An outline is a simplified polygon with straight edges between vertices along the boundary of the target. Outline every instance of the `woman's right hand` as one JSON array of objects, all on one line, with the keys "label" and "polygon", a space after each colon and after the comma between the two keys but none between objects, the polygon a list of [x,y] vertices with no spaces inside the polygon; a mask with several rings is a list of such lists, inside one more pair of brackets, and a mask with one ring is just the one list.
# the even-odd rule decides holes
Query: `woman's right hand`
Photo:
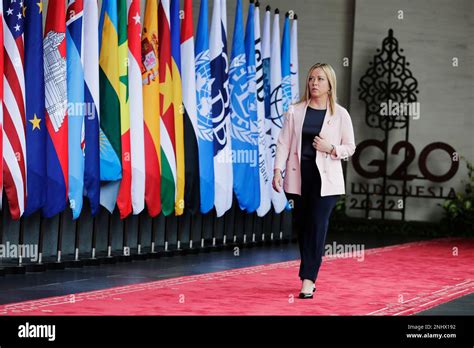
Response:
[{"label": "woman's right hand", "polygon": [[283,180],[281,175],[281,171],[278,169],[277,168],[274,172],[274,174],[272,184],[273,189],[278,192],[282,192],[282,184]]}]

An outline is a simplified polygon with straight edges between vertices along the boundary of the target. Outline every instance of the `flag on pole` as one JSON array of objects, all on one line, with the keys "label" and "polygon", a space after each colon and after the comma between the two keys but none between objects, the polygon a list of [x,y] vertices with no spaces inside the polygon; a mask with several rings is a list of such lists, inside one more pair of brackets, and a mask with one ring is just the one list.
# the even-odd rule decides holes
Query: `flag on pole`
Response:
[{"label": "flag on pole", "polygon": [[[96,1],[85,1],[83,15],[84,38],[88,38],[84,42],[83,63],[84,61],[84,99],[86,112],[84,122],[83,148],[84,158],[84,195],[88,197],[91,208],[91,215],[95,216],[98,212],[100,208],[100,174],[99,121],[100,117],[99,112],[99,43],[98,20],[98,6]],[[102,132],[101,142],[104,136]]]},{"label": "flag on pole", "polygon": [[263,30],[262,45],[262,63],[263,69],[264,93],[264,102],[267,131],[265,132],[267,135],[267,148],[269,148],[271,141],[270,140],[271,135],[270,96],[271,92],[270,87],[270,77],[271,73],[270,68],[271,44],[271,36],[270,32],[271,22],[271,10],[270,6],[267,6],[264,16]]},{"label": "flag on pole", "polygon": [[258,140],[258,157],[260,196],[260,204],[257,210],[257,215],[261,217],[265,216],[271,208],[271,184],[272,176],[268,169],[268,153],[266,144],[265,109],[264,76],[261,35],[260,26],[260,11],[259,3],[256,1],[255,8],[254,22],[255,40],[256,74],[256,92],[257,114]]},{"label": "flag on pole", "polygon": [[247,106],[249,114],[250,130],[249,155],[249,174],[250,184],[247,188],[248,192],[248,201],[247,212],[251,213],[256,211],[260,204],[260,189],[259,166],[259,150],[258,146],[259,141],[258,124],[256,86],[256,61],[254,15],[255,8],[252,0],[249,5],[249,10],[247,19],[245,39],[245,47],[247,67],[248,91],[248,99]]},{"label": "flag on pole", "polygon": [[[45,106],[44,74],[43,59],[43,36],[42,13],[42,4],[40,0],[37,6],[27,6],[25,13],[25,76],[28,76],[25,80],[26,110],[26,141],[27,163],[27,195],[25,211],[25,216],[31,215],[42,207],[45,201],[46,159],[46,143]],[[0,87],[1,93],[3,93],[3,88]]]},{"label": "flag on pole", "polygon": [[194,53],[194,42],[192,8],[192,0],[184,0],[184,18],[181,30],[181,56],[184,57],[181,68],[182,80],[182,91],[184,111],[184,138],[185,168],[185,196],[184,194],[185,207],[191,214],[195,214],[199,211],[200,201],[199,169],[198,148],[197,137],[198,139],[198,125],[196,101],[196,79]]},{"label": "flag on pole", "polygon": [[83,203],[84,179],[84,158],[81,144],[82,140],[84,120],[84,80],[82,55],[83,51],[83,0],[68,0],[68,5],[66,13],[66,17],[67,77],[68,115],[68,135],[69,177],[69,201],[73,216],[73,219],[77,219],[81,212]]},{"label": "flag on pole", "polygon": [[1,47],[0,52],[0,76],[2,77],[0,80],[0,102],[2,106],[0,109],[0,209],[2,209],[3,187],[3,95],[4,91],[3,84],[3,78],[4,70],[3,72],[4,61],[3,30],[3,1],[0,1],[0,43]]},{"label": "flag on pole", "polygon": [[145,162],[145,200],[148,212],[151,217],[157,216],[161,211],[161,176],[160,121],[159,75],[158,50],[158,16],[157,1],[153,0],[147,0],[146,4],[144,24],[142,34],[141,43],[143,98],[144,130]]},{"label": "flag on pole", "polygon": [[175,129],[173,101],[172,61],[171,52],[170,12],[170,0],[162,0],[159,5],[158,15],[159,31],[159,69],[160,91],[161,123],[160,133],[161,137],[161,171],[162,175],[161,188],[162,211],[165,216],[169,215],[174,211],[176,194],[176,156],[175,151],[176,147],[175,136]]},{"label": "flag on pole", "polygon": [[291,75],[291,87],[292,103],[297,103],[299,100],[299,74],[298,51],[298,31],[297,27],[298,23],[297,16],[298,15],[294,14],[293,21],[291,29],[291,51],[290,55]]},{"label": "flag on pole", "polygon": [[281,60],[282,84],[281,82],[283,101],[282,100],[283,107],[283,113],[287,112],[292,100],[291,93],[291,77],[290,54],[290,32],[289,13],[287,12],[285,16],[283,34],[282,43]]},{"label": "flag on pole", "polygon": [[183,214],[185,204],[184,199],[185,174],[184,141],[184,110],[182,96],[181,66],[180,43],[180,25],[179,0],[171,0],[170,22],[171,40],[172,70],[172,87],[175,134],[175,147],[176,169],[176,186],[175,209],[175,215],[178,216]]},{"label": "flag on pole", "polygon": [[233,41],[231,56],[231,62],[229,72],[229,86],[231,105],[230,113],[231,119],[232,152],[235,154],[248,154],[242,161],[236,156],[233,161],[233,186],[235,194],[241,210],[247,210],[250,205],[250,195],[254,194],[253,190],[248,189],[248,185],[251,184],[250,156],[248,156],[251,152],[251,136],[248,96],[249,88],[247,74],[247,67],[244,41],[242,11],[242,0],[237,0],[236,7],[236,13],[234,25]]},{"label": "flag on pole", "polygon": [[211,83],[211,71],[209,45],[208,18],[208,0],[201,0],[199,18],[196,39],[195,55],[197,112],[199,161],[200,181],[201,213],[206,214],[213,208],[214,204],[214,146],[212,114]]},{"label": "flag on pole", "polygon": [[46,200],[42,210],[43,214],[47,219],[63,211],[66,207],[68,191],[68,129],[67,106],[67,78],[66,55],[66,24],[65,3],[61,1],[49,2],[48,7],[45,28],[45,35],[43,43],[44,53],[45,104],[46,112],[46,124],[48,132],[46,143],[46,156],[47,160],[46,169],[47,178],[46,183]]},{"label": "flag on pole", "polygon": [[101,132],[100,136],[101,156],[100,170],[101,176],[101,181],[107,181],[101,185],[100,197],[100,202],[111,214],[114,210],[122,176],[121,161],[120,101],[119,97],[120,93],[118,42],[118,23],[117,2],[112,0],[103,0],[99,26],[99,35],[100,49],[99,64],[100,68],[99,72],[100,76],[100,126]]},{"label": "flag on pole", "polygon": [[128,20],[127,5],[126,0],[118,0],[118,57],[119,87],[120,117],[121,145],[122,179],[120,183],[120,187],[117,198],[117,206],[122,220],[132,213],[131,188],[131,172],[130,125],[129,95],[128,66],[128,53],[127,24]]},{"label": "flag on pole", "polygon": [[[282,89],[281,58],[279,19],[279,12],[277,8],[275,12],[272,33],[271,50],[270,65],[271,63],[270,86],[271,91],[270,98],[270,109],[271,131],[271,141],[270,146],[272,159],[270,168],[273,173],[275,155],[276,157],[276,143],[281,129],[283,125],[283,94]],[[272,189],[272,201],[276,213],[281,213],[286,206],[287,202],[284,192],[278,192]]]},{"label": "flag on pole", "polygon": [[[271,107],[271,87],[270,83],[271,75],[271,7],[267,5],[264,17],[262,44],[262,60],[264,84],[264,98],[265,120],[265,131],[266,149],[267,169],[270,175],[270,178],[273,178],[273,167],[274,163],[273,154],[276,143],[272,136],[272,129],[273,125]],[[273,188],[269,192],[272,203],[273,203]]]},{"label": "flag on pole", "polygon": [[5,192],[8,200],[11,217],[15,220],[19,219],[23,214],[26,200],[26,150],[25,127],[25,79],[23,69],[24,56],[23,35],[24,24],[23,19],[23,7],[15,1],[4,1],[5,14],[4,23],[4,96],[3,105],[4,137],[3,142],[4,152],[3,156],[4,162],[3,172]]},{"label": "flag on pole", "polygon": [[140,0],[128,0],[128,45],[129,69],[128,73],[129,79],[130,126],[130,139],[133,139],[130,144],[131,156],[131,195],[133,214],[138,214],[144,209],[145,189],[145,164],[144,141],[144,125],[143,102],[141,75],[142,71],[141,44],[141,31]]},{"label": "flag on pole", "polygon": [[232,162],[229,158],[231,153],[230,122],[230,103],[228,81],[227,38],[226,0],[216,0],[214,4],[211,24],[210,41],[211,74],[212,84],[211,88],[213,128],[214,136],[214,159],[215,205],[217,217],[223,216],[225,212],[231,208],[233,196],[233,179]]}]

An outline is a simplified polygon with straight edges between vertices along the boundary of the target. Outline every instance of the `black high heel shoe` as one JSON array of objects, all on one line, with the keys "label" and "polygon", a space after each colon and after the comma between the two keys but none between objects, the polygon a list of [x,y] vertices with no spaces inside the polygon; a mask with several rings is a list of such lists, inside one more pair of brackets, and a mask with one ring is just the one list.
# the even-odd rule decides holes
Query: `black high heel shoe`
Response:
[{"label": "black high heel shoe", "polygon": [[316,290],[316,288],[317,287],[313,286],[313,290],[312,293],[306,293],[300,292],[299,297],[301,299],[311,299],[313,298],[313,294]]}]

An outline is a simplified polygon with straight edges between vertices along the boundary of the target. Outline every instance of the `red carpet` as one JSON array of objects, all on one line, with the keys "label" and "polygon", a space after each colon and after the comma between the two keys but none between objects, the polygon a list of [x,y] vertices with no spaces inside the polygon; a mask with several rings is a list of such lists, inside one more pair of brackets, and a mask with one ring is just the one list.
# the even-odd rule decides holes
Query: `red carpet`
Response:
[{"label": "red carpet", "polygon": [[297,298],[300,287],[298,276],[299,260],[194,276],[189,276],[76,294],[0,306],[0,315],[407,315],[423,311],[461,296],[474,292],[474,239],[457,239],[451,238],[397,245],[388,247],[365,250],[363,261],[358,261],[358,257],[348,258],[325,258],[317,283],[317,291],[313,300],[301,300]]}]

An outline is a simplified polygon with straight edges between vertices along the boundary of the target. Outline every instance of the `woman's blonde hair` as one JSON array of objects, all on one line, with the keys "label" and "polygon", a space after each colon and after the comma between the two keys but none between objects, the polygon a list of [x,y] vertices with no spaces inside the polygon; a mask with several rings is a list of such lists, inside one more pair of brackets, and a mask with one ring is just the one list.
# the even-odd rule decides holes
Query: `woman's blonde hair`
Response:
[{"label": "woman's blonde hair", "polygon": [[305,83],[305,90],[304,94],[301,98],[300,102],[308,102],[310,98],[310,91],[308,87],[308,82],[311,75],[314,70],[320,67],[326,75],[328,79],[329,85],[329,90],[328,94],[330,110],[330,115],[334,114],[335,110],[335,105],[337,101],[337,84],[336,75],[334,70],[330,64],[324,63],[317,63],[309,69]]}]

